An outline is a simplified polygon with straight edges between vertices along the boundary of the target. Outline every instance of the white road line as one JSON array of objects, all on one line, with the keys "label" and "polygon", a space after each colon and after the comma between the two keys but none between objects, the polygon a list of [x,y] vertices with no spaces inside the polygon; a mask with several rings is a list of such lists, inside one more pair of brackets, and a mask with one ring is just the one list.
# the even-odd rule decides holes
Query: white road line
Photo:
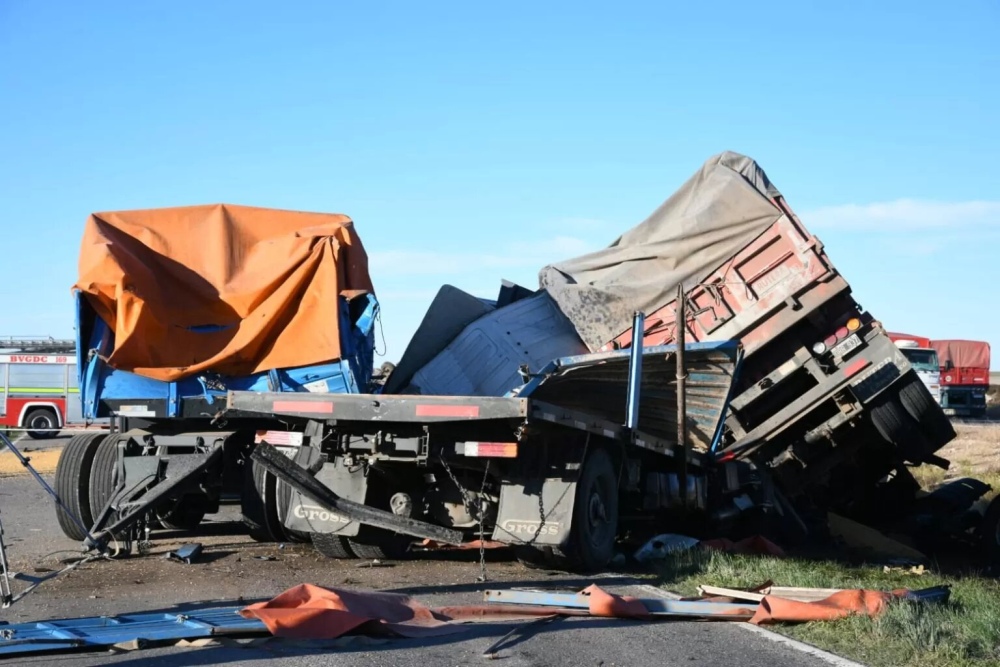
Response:
[{"label": "white road line", "polygon": [[[738,622],[733,624],[745,630],[758,634],[764,638],[817,658],[837,667],[867,667],[861,663],[858,663],[818,648],[812,645],[784,636],[761,627],[744,622]],[[679,599],[683,596],[646,584],[639,584],[634,587],[647,590],[655,595],[669,599]]]}]

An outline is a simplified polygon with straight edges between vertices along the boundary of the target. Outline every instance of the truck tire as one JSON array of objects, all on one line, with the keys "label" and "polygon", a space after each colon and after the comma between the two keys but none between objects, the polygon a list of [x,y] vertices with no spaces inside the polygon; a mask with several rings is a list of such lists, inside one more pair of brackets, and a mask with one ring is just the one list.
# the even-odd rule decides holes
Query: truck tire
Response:
[{"label": "truck tire", "polygon": [[[411,537],[387,530],[366,525],[360,525],[357,536],[348,539],[352,551],[359,559],[398,560],[404,558],[412,541]],[[377,474],[369,474],[365,504],[380,509],[389,510],[392,484],[388,478]]]},{"label": "truck tire", "polygon": [[923,462],[927,455],[934,451],[919,429],[917,424],[894,396],[889,396],[873,404],[870,410],[871,421],[883,439],[895,446],[904,457],[915,463]]},{"label": "truck tire", "polygon": [[992,500],[984,513],[983,518],[976,532],[979,539],[983,556],[987,566],[995,572],[1000,566],[1000,495]]},{"label": "truck tire", "polygon": [[29,437],[33,439],[45,439],[52,438],[57,434],[53,429],[58,428],[58,422],[55,414],[51,408],[36,408],[29,411],[26,415],[23,424]]},{"label": "truck tire", "polygon": [[902,387],[900,391],[900,401],[908,413],[919,423],[922,428],[930,437],[934,445],[942,446],[956,437],[956,433],[951,422],[941,409],[919,378],[910,378]]},{"label": "truck tire", "polygon": [[241,499],[242,518],[251,538],[259,542],[285,542],[287,537],[278,515],[276,491],[276,478],[256,461],[248,460],[244,468],[244,484]]},{"label": "truck tire", "polygon": [[572,569],[584,572],[592,572],[602,570],[614,557],[618,526],[618,507],[619,503],[617,477],[611,457],[605,449],[596,449],[586,459],[577,484],[569,543],[562,551]]},{"label": "truck tire", "polygon": [[119,438],[115,437],[110,437],[103,440],[97,448],[92,465],[90,475],[89,502],[93,516],[92,523],[96,521],[107,504],[112,498],[116,490],[115,469],[117,461],[118,445]]},{"label": "truck tire", "polygon": [[350,559],[354,557],[347,538],[334,534],[312,533],[311,538],[313,545],[317,552],[325,557],[333,559]]},{"label": "truck tire", "polygon": [[70,439],[63,451],[58,462],[55,475],[54,490],[65,508],[56,506],[57,521],[64,535],[76,541],[82,541],[86,536],[85,531],[76,523],[76,519],[89,530],[94,522],[89,496],[91,469],[97,449],[107,434],[103,433],[88,433],[77,435]]},{"label": "truck tire", "polygon": [[198,528],[206,514],[201,497],[194,495],[185,495],[175,502],[161,507],[154,511],[155,518],[162,528],[171,530],[186,531],[192,531]]}]

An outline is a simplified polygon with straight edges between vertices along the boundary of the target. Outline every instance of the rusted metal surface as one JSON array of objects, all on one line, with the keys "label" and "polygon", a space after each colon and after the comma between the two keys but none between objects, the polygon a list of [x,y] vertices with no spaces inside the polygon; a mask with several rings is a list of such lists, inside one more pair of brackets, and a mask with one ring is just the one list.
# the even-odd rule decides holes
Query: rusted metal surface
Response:
[{"label": "rusted metal surface", "polygon": [[[802,319],[810,312],[835,296],[850,289],[828,259],[819,240],[806,230],[780,198],[774,201],[786,214],[753,242],[686,294],[687,315],[686,339],[696,341],[741,340],[748,356]],[[674,299],[646,317],[644,342],[647,346],[673,343],[678,341],[677,314],[678,301]],[[629,347],[631,340],[631,329],[624,332],[608,345],[607,349]]]}]

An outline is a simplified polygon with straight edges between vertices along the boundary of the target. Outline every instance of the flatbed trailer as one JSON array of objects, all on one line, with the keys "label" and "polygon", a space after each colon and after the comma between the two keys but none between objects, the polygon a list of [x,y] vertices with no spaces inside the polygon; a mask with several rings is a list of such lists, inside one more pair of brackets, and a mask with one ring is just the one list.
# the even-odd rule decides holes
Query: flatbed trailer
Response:
[{"label": "flatbed trailer", "polygon": [[142,540],[148,519],[171,498],[199,496],[214,504],[225,491],[239,491],[250,465],[274,479],[270,495],[261,496],[263,521],[280,524],[287,533],[310,539],[321,553],[335,558],[400,558],[417,538],[455,544],[483,538],[509,544],[525,557],[554,556],[573,569],[596,570],[608,564],[621,541],[636,542],[668,528],[708,536],[783,508],[751,462],[716,462],[710,452],[722,435],[722,425],[743,353],[737,342],[722,342],[645,348],[560,358],[505,397],[483,397],[230,391],[212,419],[199,429],[170,420],[119,420],[110,449],[115,457],[113,481],[94,489],[94,544],[115,538],[124,544]]},{"label": "flatbed trailer", "polygon": [[[294,487],[283,522],[291,530],[309,533],[320,551],[332,556],[399,556],[414,537],[454,543],[485,538],[517,547],[523,553],[559,554],[574,568],[597,570],[613,558],[618,540],[636,539],[679,522],[715,531],[745,514],[771,510],[775,503],[764,488],[754,483],[753,466],[746,463],[712,464],[710,448],[718,437],[742,353],[738,343],[690,345],[681,356],[686,371],[678,389],[676,345],[558,359],[512,395],[501,397],[457,397],[409,395],[295,395],[279,393],[229,392],[225,418],[279,418],[298,434],[292,459],[274,455],[270,443],[289,444],[288,431],[262,434],[254,457],[280,480]],[[680,395],[686,412],[679,431],[675,416]],[[369,508],[384,512],[373,518]]]}]

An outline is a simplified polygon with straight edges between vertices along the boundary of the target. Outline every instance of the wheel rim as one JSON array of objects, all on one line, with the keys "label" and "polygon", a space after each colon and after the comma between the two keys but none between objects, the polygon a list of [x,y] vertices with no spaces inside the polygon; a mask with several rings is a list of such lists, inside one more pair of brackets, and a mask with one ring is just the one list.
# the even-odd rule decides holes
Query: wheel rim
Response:
[{"label": "wheel rim", "polygon": [[50,417],[46,415],[39,415],[30,420],[28,425],[31,430],[45,430],[55,428]]},{"label": "wheel rim", "polygon": [[588,500],[588,511],[587,516],[589,539],[590,544],[595,547],[601,547],[608,541],[608,533],[611,529],[611,522],[606,501],[608,490],[602,478],[595,482]]}]

